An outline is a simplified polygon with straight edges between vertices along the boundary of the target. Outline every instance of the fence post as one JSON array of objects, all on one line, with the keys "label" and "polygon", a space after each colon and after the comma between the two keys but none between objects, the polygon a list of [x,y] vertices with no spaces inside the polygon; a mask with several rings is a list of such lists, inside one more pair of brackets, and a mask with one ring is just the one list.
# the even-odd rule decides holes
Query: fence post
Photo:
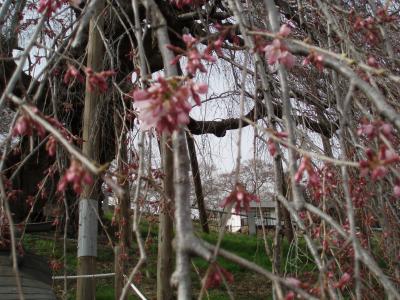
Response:
[{"label": "fence post", "polygon": [[255,215],[255,212],[252,210],[251,209],[248,213],[248,229],[249,235],[255,235],[256,233]]},{"label": "fence post", "polygon": [[115,295],[115,299],[120,299],[121,292],[124,286],[124,284],[123,273],[121,269],[121,263],[120,258],[121,250],[120,246],[115,246],[114,249],[114,255],[115,253],[114,262],[114,270],[115,274],[114,283]]}]

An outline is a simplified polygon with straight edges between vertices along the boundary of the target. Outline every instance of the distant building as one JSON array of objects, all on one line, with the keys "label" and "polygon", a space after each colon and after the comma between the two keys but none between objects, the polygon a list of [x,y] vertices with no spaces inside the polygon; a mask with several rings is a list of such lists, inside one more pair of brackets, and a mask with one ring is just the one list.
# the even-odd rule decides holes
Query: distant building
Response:
[{"label": "distant building", "polygon": [[247,213],[243,212],[236,214],[234,211],[227,223],[227,227],[228,231],[235,232],[247,232],[250,234],[256,234],[257,229],[261,229],[263,225],[267,228],[275,227],[276,223],[275,202],[271,200],[261,200],[260,203],[252,202],[250,204],[250,209]]}]

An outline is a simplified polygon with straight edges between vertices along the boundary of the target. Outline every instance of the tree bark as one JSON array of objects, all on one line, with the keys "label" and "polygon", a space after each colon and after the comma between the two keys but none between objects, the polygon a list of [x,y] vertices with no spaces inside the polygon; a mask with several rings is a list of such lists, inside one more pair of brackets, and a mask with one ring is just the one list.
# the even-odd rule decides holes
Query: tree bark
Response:
[{"label": "tree bark", "polygon": [[[87,201],[88,205],[80,205],[80,226],[78,242],[78,275],[94,274],[96,269],[96,263],[97,249],[95,246],[85,251],[86,243],[97,244],[97,228],[95,231],[85,227],[97,225],[97,215],[92,213],[83,211],[82,207],[86,207],[87,211],[95,208],[90,204],[91,199],[97,201],[98,195],[94,186],[85,185],[81,197],[80,202]],[[95,160],[98,147],[98,134],[95,129],[100,124],[96,118],[96,107],[99,102],[100,95],[98,91],[89,91],[89,86],[88,77],[86,83],[85,103],[83,121],[83,145],[82,152],[91,159]],[[100,15],[104,4],[104,0],[99,0],[94,14],[90,22],[89,29],[90,34],[88,44],[87,66],[95,72],[100,71],[102,68],[104,53],[104,46],[99,32],[97,28],[102,28],[104,24],[104,20]],[[95,299],[95,282],[94,278],[78,278],[77,283],[77,300],[88,300]],[[86,236],[90,232],[93,236]]]},{"label": "tree bark", "polygon": [[203,232],[209,233],[209,229],[207,216],[205,203],[204,202],[204,198],[201,179],[196,152],[194,140],[187,132],[186,136],[188,147],[190,159],[192,174],[195,190],[200,219],[201,224]]},{"label": "tree bark", "polygon": [[[118,180],[118,185],[123,189],[124,193],[123,195],[118,197],[118,201],[119,211],[118,215],[119,237],[119,246],[115,247],[119,251],[115,251],[115,299],[120,299],[120,295],[124,284],[124,280],[123,275],[128,273],[128,266],[124,258],[127,253],[132,241],[132,234],[130,218],[130,203],[129,182],[127,176],[127,170],[126,166],[127,158],[127,149],[125,141],[126,135],[124,131],[121,135],[118,152],[119,152],[117,164],[118,164],[118,171],[119,175]],[[122,122],[118,117],[116,113],[114,120],[118,129],[116,136],[123,130],[123,126]],[[127,297],[123,298],[127,300]]]},{"label": "tree bark", "polygon": [[172,249],[173,227],[173,221],[172,217],[174,193],[173,178],[173,159],[172,144],[169,136],[165,135],[162,136],[161,147],[161,151],[164,174],[165,176],[163,181],[165,197],[162,201],[159,215],[158,250],[157,273],[157,300],[169,300],[173,298],[170,280],[173,270],[173,253]]},{"label": "tree bark", "polygon": [[[291,217],[290,218],[290,213],[286,208],[281,205],[281,210],[284,221],[284,233],[290,245],[294,237],[294,235]],[[283,181],[283,185],[282,192],[286,192],[286,198],[288,199],[292,199],[290,195],[289,197],[290,191],[290,177],[289,179],[287,175]]]}]

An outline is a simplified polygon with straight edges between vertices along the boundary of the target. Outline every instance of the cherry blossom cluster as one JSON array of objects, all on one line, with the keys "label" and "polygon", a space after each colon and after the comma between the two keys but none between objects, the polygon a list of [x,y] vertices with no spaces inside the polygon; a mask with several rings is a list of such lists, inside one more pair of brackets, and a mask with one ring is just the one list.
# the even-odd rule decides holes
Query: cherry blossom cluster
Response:
[{"label": "cherry blossom cluster", "polygon": [[[31,136],[36,130],[37,134],[41,137],[45,137],[46,132],[43,126],[42,126],[31,118],[31,117],[26,114],[22,114],[17,120],[13,128],[12,133],[13,136]],[[32,111],[35,113],[40,113],[38,109],[36,107],[32,107]]]},{"label": "cherry blossom cluster", "polygon": [[156,179],[163,179],[165,177],[165,173],[161,170],[163,169],[159,169],[159,168],[157,169],[152,169],[151,172],[153,178]]},{"label": "cherry blossom cluster", "polygon": [[168,48],[178,54],[171,62],[171,64],[176,64],[182,56],[186,56],[188,60],[186,67],[188,74],[194,76],[197,70],[204,73],[206,72],[206,69],[202,63],[202,59],[209,62],[215,62],[217,59],[210,54],[211,50],[208,46],[203,53],[200,53],[196,46],[199,41],[190,34],[183,34],[182,38],[186,46],[186,50],[172,45],[168,45]]},{"label": "cherry blossom cluster", "polygon": [[47,16],[51,16],[58,8],[60,8],[63,2],[64,1],[58,0],[40,0],[38,9],[37,9],[39,13],[46,13]]},{"label": "cherry blossom cluster", "polygon": [[324,67],[324,58],[322,54],[318,54],[314,51],[311,51],[307,57],[302,61],[302,65],[305,66],[311,64],[315,66],[320,72],[322,72]]},{"label": "cherry blossom cluster", "polygon": [[157,81],[148,88],[143,90],[139,89],[133,91],[134,107],[139,110],[139,120],[144,131],[154,127],[159,132],[166,132],[170,133],[178,129],[181,125],[185,125],[189,123],[189,113],[193,107],[188,100],[192,97],[197,105],[201,104],[199,94],[205,94],[209,87],[205,84],[197,84],[190,80],[184,78],[178,77],[167,78],[159,77]]},{"label": "cherry blossom cluster", "polygon": [[[395,152],[394,148],[389,146],[382,141],[381,136],[385,137],[390,143],[397,143],[395,136],[394,130],[391,124],[378,120],[374,121],[362,120],[360,126],[357,131],[358,135],[365,138],[367,142],[378,142],[378,150],[376,151],[369,147],[365,149],[366,159],[359,162],[361,172],[360,175],[363,176],[370,175],[373,181],[377,181],[385,178],[389,171],[388,167],[400,162],[400,158],[399,154]],[[400,179],[396,179],[394,182],[393,194],[396,198],[400,198]]]},{"label": "cherry blossom cluster", "polygon": [[52,271],[55,272],[59,271],[63,269],[63,262],[60,260],[54,259],[49,262],[49,266]]},{"label": "cherry blossom cluster", "polygon": [[46,150],[50,156],[54,156],[56,153],[56,149],[57,143],[56,139],[52,136],[50,136],[48,142],[46,144]]},{"label": "cherry blossom cluster", "polygon": [[311,160],[308,156],[304,156],[296,173],[294,177],[295,181],[299,183],[303,177],[304,173],[307,172],[308,178],[308,186],[310,186],[314,188],[319,190],[321,187],[321,182],[320,178],[314,168],[312,164]]},{"label": "cherry blossom cluster", "polygon": [[341,277],[338,282],[337,282],[333,285],[334,287],[342,290],[350,281],[351,279],[351,275],[348,273],[346,272],[345,271]]},{"label": "cherry blossom cluster", "polygon": [[372,67],[377,68],[381,67],[380,66],[378,62],[375,57],[371,56],[369,56],[367,60],[367,64]]},{"label": "cherry blossom cluster", "polygon": [[274,39],[272,43],[266,46],[263,50],[265,53],[268,63],[268,64],[273,65],[278,62],[283,65],[288,69],[292,68],[295,64],[295,58],[288,50],[285,44],[280,38],[286,38],[291,32],[291,28],[285,24],[281,26],[281,27],[278,33],[278,38]]},{"label": "cherry blossom cluster", "polygon": [[[267,147],[269,152],[272,157],[276,157],[275,156],[277,152],[277,146],[275,141],[271,138],[270,137],[267,141]],[[278,138],[283,139],[287,139],[288,135],[288,133],[286,132],[280,132],[277,131],[273,132],[273,135]]]},{"label": "cherry blossom cluster", "polygon": [[211,268],[209,272],[204,285],[206,289],[209,289],[219,287],[222,283],[224,278],[227,283],[233,283],[234,279],[233,274],[228,271],[216,263],[214,263],[209,267]]},{"label": "cherry blossom cluster", "polygon": [[218,37],[217,39],[208,45],[207,50],[208,51],[214,50],[218,55],[218,56],[222,57],[223,55],[222,48],[224,41],[224,40],[228,40],[230,42],[234,45],[239,46],[241,41],[237,34],[236,36],[235,30],[235,27],[231,26],[223,25],[219,23],[217,23],[213,26],[219,31]]},{"label": "cherry blossom cluster", "polygon": [[[302,280],[299,279],[294,277],[288,277],[286,278],[286,282],[295,287],[302,289],[315,296],[320,296],[320,288],[313,285],[310,283],[315,279],[310,276],[306,273],[302,275],[307,278],[302,278]],[[293,300],[298,298],[295,292],[291,291],[287,292],[284,299],[287,300]]]},{"label": "cherry blossom cluster", "polygon": [[[313,174],[312,176],[313,180],[308,182],[308,186],[310,189],[311,194],[313,200],[315,200],[317,204],[322,196],[332,196],[338,186],[338,180],[339,176],[338,176],[337,171],[333,166],[329,164],[325,164],[322,168],[316,168],[314,169],[311,165],[307,167]],[[309,174],[306,168],[307,173]],[[317,180],[318,177],[318,182]]]},{"label": "cherry blossom cluster", "polygon": [[260,200],[256,195],[248,193],[243,185],[239,183],[237,183],[234,190],[224,199],[220,205],[222,207],[230,206],[234,207],[236,213],[240,213],[242,210],[247,211],[249,210],[250,206],[250,202],[254,201],[255,202],[260,202]]},{"label": "cherry blossom cluster", "polygon": [[373,140],[373,139],[378,137],[380,133],[381,134],[387,138],[388,140],[393,141],[394,139],[394,131],[393,127],[390,123],[386,123],[380,120],[373,121],[365,120],[361,120],[360,125],[360,126],[357,131],[357,135],[365,137],[369,141]]},{"label": "cherry blossom cluster", "polygon": [[88,89],[91,93],[95,90],[97,90],[103,93],[104,93],[108,90],[107,78],[114,76],[116,72],[112,70],[107,70],[99,72],[95,72],[90,68],[86,68],[85,71],[86,75],[88,78],[88,84],[89,82]]},{"label": "cherry blossom cluster", "polygon": [[350,177],[349,180],[349,185],[351,198],[353,205],[357,208],[365,207],[364,206],[367,201],[373,197],[373,193],[367,189],[368,185],[366,184],[368,183],[366,178],[362,176],[360,177]]},{"label": "cherry blossom cluster", "polygon": [[[35,132],[39,137],[44,138],[46,134],[46,130],[42,125],[35,121],[27,114],[23,113],[17,120],[13,128],[12,133],[13,136],[32,136]],[[59,121],[52,117],[47,116],[43,116],[39,110],[35,107],[31,107],[31,110],[36,114],[47,121],[51,125],[61,133],[66,140],[71,141],[80,139],[73,136]],[[46,144],[46,149],[49,155],[54,156],[56,152],[57,141],[56,141],[55,137],[51,135],[48,140]]]},{"label": "cherry blossom cluster", "polygon": [[385,8],[379,8],[376,13],[376,17],[371,16],[364,18],[360,16],[356,15],[354,9],[350,14],[350,19],[353,24],[353,29],[354,27],[355,32],[360,32],[363,36],[366,42],[370,43],[371,45],[375,45],[380,40],[379,29],[379,25],[392,22],[399,18],[394,15],[389,15]]},{"label": "cherry blossom cluster", "polygon": [[78,161],[73,159],[71,162],[70,166],[66,171],[62,178],[60,180],[58,184],[57,190],[60,192],[65,191],[68,185],[68,184],[72,184],[72,187],[76,194],[80,195],[83,189],[82,187],[84,183],[89,185],[93,184],[93,180],[88,171],[86,171],[83,167]]},{"label": "cherry blossom cluster", "polygon": [[389,171],[386,167],[394,163],[400,162],[400,156],[392,150],[387,148],[385,145],[381,145],[379,149],[378,153],[369,148],[365,150],[367,158],[366,160],[361,160],[359,164],[361,171],[361,176],[365,176],[369,174],[371,175],[371,180],[376,181],[382,179],[387,175]]},{"label": "cherry blossom cluster", "polygon": [[[107,79],[113,76],[117,73],[112,70],[107,70],[99,72],[95,72],[90,68],[85,68],[85,74],[88,79],[88,90],[91,92],[97,90],[102,93],[105,93],[108,89]],[[73,66],[72,65],[68,65],[66,73],[64,75],[64,80],[63,78],[65,84],[69,84],[76,80],[81,83],[84,83],[84,78],[80,71]]]},{"label": "cherry blossom cluster", "polygon": [[65,84],[69,84],[75,79],[81,83],[85,82],[84,81],[84,78],[78,69],[77,69],[72,65],[68,65],[67,70],[65,73],[63,80]]}]

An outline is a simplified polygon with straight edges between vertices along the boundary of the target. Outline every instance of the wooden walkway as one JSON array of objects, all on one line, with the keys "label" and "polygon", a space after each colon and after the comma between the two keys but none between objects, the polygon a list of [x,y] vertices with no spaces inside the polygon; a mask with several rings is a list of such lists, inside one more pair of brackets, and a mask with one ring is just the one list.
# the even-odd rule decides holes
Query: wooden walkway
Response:
[{"label": "wooden walkway", "polygon": [[[51,277],[51,273],[48,265],[45,260],[35,255],[29,254],[25,254],[19,265],[19,269],[21,280],[23,293],[26,300],[34,300],[38,299],[45,300],[55,300],[56,298],[51,286],[52,282]],[[12,261],[8,252],[0,252],[0,300],[16,300],[20,299],[18,292],[14,273],[12,267]]]}]

